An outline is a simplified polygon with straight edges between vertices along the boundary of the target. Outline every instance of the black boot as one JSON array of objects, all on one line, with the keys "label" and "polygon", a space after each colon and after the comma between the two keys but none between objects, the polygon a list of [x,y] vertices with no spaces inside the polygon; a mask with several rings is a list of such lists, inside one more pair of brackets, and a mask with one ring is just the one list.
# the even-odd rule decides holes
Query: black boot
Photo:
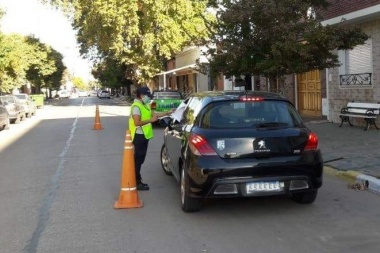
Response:
[{"label": "black boot", "polygon": [[149,189],[149,188],[148,184],[144,184],[141,180],[140,182],[137,182],[137,190],[140,191],[148,191]]}]

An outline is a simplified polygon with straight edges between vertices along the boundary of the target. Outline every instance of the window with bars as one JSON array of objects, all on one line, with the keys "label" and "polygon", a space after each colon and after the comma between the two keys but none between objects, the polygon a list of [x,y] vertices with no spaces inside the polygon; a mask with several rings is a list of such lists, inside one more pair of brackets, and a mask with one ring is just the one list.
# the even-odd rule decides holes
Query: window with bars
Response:
[{"label": "window with bars", "polygon": [[372,87],[372,39],[368,39],[365,44],[356,46],[353,50],[342,50],[338,52],[339,59],[342,64],[339,69],[340,81],[340,87],[344,88],[348,88],[353,86],[358,87]]}]

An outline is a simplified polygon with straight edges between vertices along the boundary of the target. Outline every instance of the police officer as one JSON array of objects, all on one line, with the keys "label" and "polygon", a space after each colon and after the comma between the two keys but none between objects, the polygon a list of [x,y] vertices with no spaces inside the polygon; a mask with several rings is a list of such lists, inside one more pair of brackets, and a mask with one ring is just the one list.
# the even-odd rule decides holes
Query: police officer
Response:
[{"label": "police officer", "polygon": [[150,108],[150,101],[152,97],[151,93],[148,87],[142,86],[136,89],[136,97],[131,107],[131,111],[129,119],[129,128],[133,142],[134,148],[135,169],[137,188],[137,190],[142,191],[150,190],[148,184],[144,184],[140,173],[142,164],[144,163],[148,147],[149,140],[153,138],[154,136],[152,123],[158,120],[158,118],[171,114],[174,110],[174,109],[168,112],[160,113],[153,113]]}]

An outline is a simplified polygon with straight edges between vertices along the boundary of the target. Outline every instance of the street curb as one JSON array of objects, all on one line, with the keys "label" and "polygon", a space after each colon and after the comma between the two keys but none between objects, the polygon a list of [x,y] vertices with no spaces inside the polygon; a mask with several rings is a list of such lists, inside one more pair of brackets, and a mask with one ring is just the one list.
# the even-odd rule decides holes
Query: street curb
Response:
[{"label": "street curb", "polygon": [[359,183],[365,185],[368,190],[369,191],[373,193],[378,194],[380,195],[380,179],[379,179],[375,177],[363,174],[356,171],[349,170],[347,171],[341,171],[328,166],[324,166],[324,172],[327,174],[335,176],[351,183]]},{"label": "street curb", "polygon": [[369,191],[374,193],[376,194],[380,194],[380,180],[377,178],[370,176],[362,174],[356,178],[356,181],[363,184],[367,187]]}]

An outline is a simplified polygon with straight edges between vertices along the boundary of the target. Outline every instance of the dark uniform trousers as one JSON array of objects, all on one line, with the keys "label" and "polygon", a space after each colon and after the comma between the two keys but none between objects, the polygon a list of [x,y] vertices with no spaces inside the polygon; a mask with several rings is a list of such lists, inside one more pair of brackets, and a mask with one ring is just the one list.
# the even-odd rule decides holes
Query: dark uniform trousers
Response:
[{"label": "dark uniform trousers", "polygon": [[134,149],[135,167],[136,181],[137,183],[142,182],[142,178],[140,173],[142,164],[144,163],[148,147],[148,144],[149,140],[145,138],[144,134],[140,134],[136,133],[133,140]]}]

